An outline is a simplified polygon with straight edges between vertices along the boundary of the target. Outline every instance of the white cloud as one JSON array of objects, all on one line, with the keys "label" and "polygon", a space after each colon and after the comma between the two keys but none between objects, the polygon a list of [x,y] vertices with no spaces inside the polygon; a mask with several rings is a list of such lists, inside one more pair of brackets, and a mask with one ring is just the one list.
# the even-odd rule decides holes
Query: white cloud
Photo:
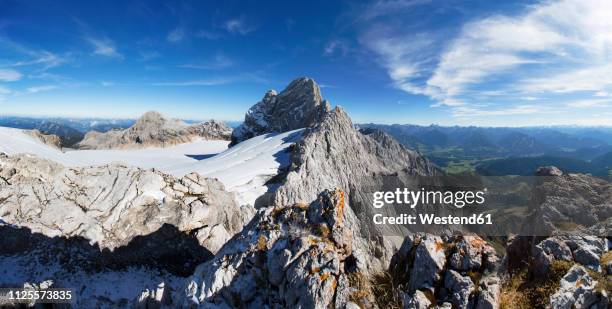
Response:
[{"label": "white cloud", "polygon": [[255,30],[255,27],[249,24],[244,17],[239,17],[241,18],[236,18],[228,20],[224,23],[222,27],[227,31],[230,33],[234,34],[238,34],[245,35]]},{"label": "white cloud", "polygon": [[168,33],[167,38],[166,36],[167,41],[174,43],[177,43],[181,41],[185,38],[185,33],[183,29],[181,28],[177,28]]},{"label": "white cloud", "polygon": [[11,90],[5,87],[0,86],[0,95],[6,95],[11,94]]},{"label": "white cloud", "polygon": [[124,58],[120,53],[118,53],[115,45],[113,41],[107,38],[98,38],[90,37],[85,39],[94,47],[94,54],[107,57],[118,58]]},{"label": "white cloud", "polygon": [[0,69],[0,81],[8,82],[12,82],[17,81],[21,79],[23,75],[19,72],[15,70],[11,69]]},{"label": "white cloud", "polygon": [[27,88],[27,92],[30,93],[36,93],[44,91],[48,91],[52,90],[57,89],[57,86],[49,85],[42,85],[44,86],[39,86],[31,87]]},{"label": "white cloud", "polygon": [[110,81],[101,81],[100,83],[103,87],[107,87],[114,86],[115,84],[114,82]]},{"label": "white cloud", "polygon": [[[447,42],[434,33],[415,33],[413,29],[406,29],[397,25],[373,26],[363,34],[359,41],[378,55],[395,87],[410,93],[426,95],[441,105],[447,105],[454,109],[460,106],[471,105],[481,97],[478,92],[497,91],[503,93],[502,97],[516,99],[535,97],[550,97],[557,94],[578,94],[588,91],[588,96],[612,92],[612,66],[609,62],[612,49],[612,2],[604,0],[564,0],[555,2],[547,1],[526,7],[524,13],[514,16],[495,15],[472,21],[464,25],[455,37]],[[504,108],[498,110],[510,113],[532,111],[523,107],[519,109]],[[388,13],[393,10],[381,10]]]}]

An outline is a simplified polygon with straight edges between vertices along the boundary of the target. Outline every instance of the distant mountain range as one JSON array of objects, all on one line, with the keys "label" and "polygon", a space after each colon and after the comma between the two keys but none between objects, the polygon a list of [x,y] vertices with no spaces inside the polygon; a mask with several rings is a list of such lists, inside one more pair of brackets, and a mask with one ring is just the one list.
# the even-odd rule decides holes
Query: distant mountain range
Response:
[{"label": "distant mountain range", "polygon": [[[136,123],[137,119],[120,119],[98,118],[75,118],[53,117],[32,117],[10,116],[0,116],[0,127],[7,127],[31,130],[37,129],[44,134],[51,134],[56,135],[60,138],[62,147],[72,147],[84,139],[86,133],[93,131],[103,133],[113,130],[121,130],[126,129],[132,126]],[[230,121],[225,123],[232,128],[239,126],[242,122]],[[201,122],[196,120],[183,120],[188,124],[195,124]]]},{"label": "distant mountain range", "polygon": [[555,165],[567,171],[589,173],[599,175],[608,175],[612,156],[612,127],[536,127],[514,128],[479,127],[446,127],[434,125],[428,126],[363,124],[358,126],[363,129],[378,129],[391,135],[408,148],[418,150],[440,166],[452,170],[452,167],[463,166],[459,171],[475,171],[479,173],[495,175],[506,174],[532,175],[534,168],[544,165]]}]

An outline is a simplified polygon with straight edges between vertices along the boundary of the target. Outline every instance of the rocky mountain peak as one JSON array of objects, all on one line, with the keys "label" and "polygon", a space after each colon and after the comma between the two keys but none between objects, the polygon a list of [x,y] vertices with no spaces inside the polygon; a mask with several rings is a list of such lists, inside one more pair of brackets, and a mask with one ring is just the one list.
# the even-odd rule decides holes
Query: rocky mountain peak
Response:
[{"label": "rocky mountain peak", "polygon": [[563,174],[563,172],[558,168],[554,166],[546,166],[544,167],[539,167],[536,172],[536,176],[562,176]]},{"label": "rocky mountain peak", "polygon": [[166,118],[158,112],[150,111],[144,114],[138,119],[134,125],[124,130],[119,130],[109,131],[105,133],[93,132],[89,132],[81,142],[77,146],[81,149],[102,149],[125,148],[158,147],[172,146],[178,144],[190,142],[195,138],[201,138],[219,140],[228,140],[231,134],[231,129],[223,123],[216,121],[210,121],[198,124],[190,125],[178,119]]},{"label": "rocky mountain peak", "polygon": [[278,94],[273,90],[269,90],[264,96],[262,100],[250,108],[246,113],[244,123],[235,130],[232,135],[232,145],[247,139],[263,134],[275,132],[279,133],[301,128],[309,127],[317,123],[321,117],[331,109],[329,103],[321,98],[320,88],[313,79],[306,77],[301,77],[291,82],[282,92]]}]

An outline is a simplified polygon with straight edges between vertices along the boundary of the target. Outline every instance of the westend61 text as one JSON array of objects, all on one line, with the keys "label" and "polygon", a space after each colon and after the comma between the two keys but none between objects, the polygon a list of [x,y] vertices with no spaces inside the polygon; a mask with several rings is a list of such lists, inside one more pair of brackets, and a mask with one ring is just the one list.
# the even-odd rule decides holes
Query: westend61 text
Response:
[{"label": "westend61 text", "polygon": [[450,215],[444,216],[437,216],[433,214],[426,214],[412,215],[402,214],[398,216],[385,216],[381,214],[375,214],[373,217],[374,224],[381,225],[412,225],[417,224],[417,218],[419,224],[430,225],[492,225],[492,218],[491,214],[473,214],[469,216],[454,216]]}]

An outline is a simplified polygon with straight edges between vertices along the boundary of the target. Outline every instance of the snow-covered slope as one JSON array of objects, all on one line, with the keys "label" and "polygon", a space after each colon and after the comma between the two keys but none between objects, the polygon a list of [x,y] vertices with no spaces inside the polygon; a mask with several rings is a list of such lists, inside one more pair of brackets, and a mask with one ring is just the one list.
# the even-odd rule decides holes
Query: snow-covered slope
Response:
[{"label": "snow-covered slope", "polygon": [[60,163],[64,163],[63,153],[58,149],[45,144],[31,135],[26,134],[24,130],[4,127],[0,127],[0,151],[10,155],[21,153],[31,153]]},{"label": "snow-covered slope", "polygon": [[165,171],[174,175],[183,175],[191,171],[195,171],[205,176],[219,179],[225,185],[227,190],[237,193],[239,205],[248,204],[253,205],[256,198],[266,192],[265,182],[279,173],[279,169],[287,166],[290,162],[290,156],[286,149],[301,138],[303,128],[279,134],[266,134],[255,137],[238,144],[211,158],[200,161],[195,164],[189,163],[182,163],[169,167]]},{"label": "snow-covered slope", "polygon": [[239,203],[253,205],[255,199],[266,191],[265,182],[277,174],[278,170],[289,163],[289,155],[284,150],[300,138],[302,129],[292,131],[279,134],[265,134],[245,141],[231,148],[227,149],[228,141],[197,140],[193,142],[165,148],[150,148],[134,150],[77,150],[64,152],[44,144],[18,129],[0,127],[0,151],[12,155],[20,153],[28,153],[52,160],[69,167],[82,166],[95,166],[113,163],[119,163],[144,168],[155,168],[161,171],[180,177],[194,171],[208,177],[217,178],[225,185],[226,189],[237,193]]}]

